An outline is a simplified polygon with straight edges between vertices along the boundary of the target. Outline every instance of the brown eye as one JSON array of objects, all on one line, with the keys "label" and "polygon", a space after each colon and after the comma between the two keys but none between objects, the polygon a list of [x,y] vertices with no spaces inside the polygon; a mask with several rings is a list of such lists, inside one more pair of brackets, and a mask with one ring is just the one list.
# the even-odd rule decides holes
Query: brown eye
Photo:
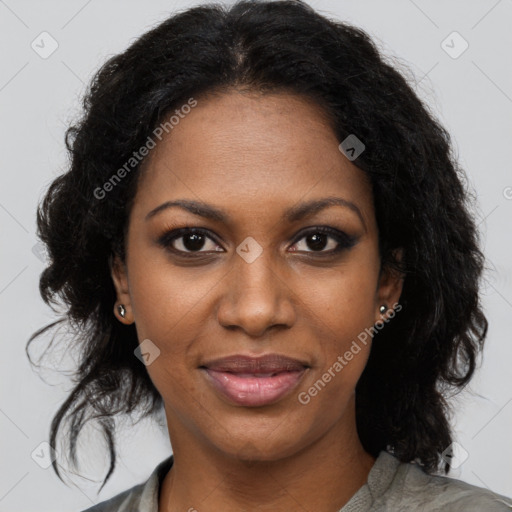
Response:
[{"label": "brown eye", "polygon": [[[318,227],[308,231],[307,233],[303,233],[301,237],[297,239],[294,245],[300,246],[293,251],[314,253],[316,252],[329,254],[336,253],[345,249],[352,247],[357,241],[355,237],[350,236],[345,233],[329,227]],[[301,243],[302,239],[305,241]]]},{"label": "brown eye", "polygon": [[207,235],[206,231],[200,229],[188,228],[184,228],[166,233],[161,237],[159,239],[159,244],[177,253],[198,253],[215,251],[214,252],[223,251],[213,238]]}]

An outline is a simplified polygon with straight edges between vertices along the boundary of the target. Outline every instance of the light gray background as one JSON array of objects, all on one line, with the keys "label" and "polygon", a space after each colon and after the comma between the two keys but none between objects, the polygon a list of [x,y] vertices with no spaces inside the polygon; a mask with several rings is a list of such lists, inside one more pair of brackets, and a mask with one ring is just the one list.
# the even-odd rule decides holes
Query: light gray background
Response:
[{"label": "light gray background", "polygon": [[[99,495],[95,494],[107,468],[103,445],[82,439],[85,478],[70,475],[69,488],[59,481],[51,468],[43,470],[31,457],[41,443],[47,441],[51,418],[71,387],[68,377],[43,368],[40,377],[31,370],[25,355],[25,344],[31,333],[54,318],[38,294],[38,278],[45,265],[35,254],[35,207],[51,180],[66,168],[67,158],[63,138],[65,128],[79,111],[81,94],[92,74],[107,57],[125,49],[135,38],[176,10],[193,5],[188,0],[112,1],[87,0],[57,1],[0,0],[0,44],[2,49],[0,73],[1,145],[0,223],[1,227],[0,302],[2,337],[0,416],[1,449],[0,512],[80,511],[146,479],[159,461],[171,454],[165,427],[147,421],[121,432],[117,472]],[[401,0],[392,1],[330,0],[310,0],[317,9],[366,29],[379,43],[384,51],[412,68],[414,87],[452,134],[459,158],[479,196],[478,218],[489,268],[482,293],[490,327],[483,365],[469,391],[457,398],[456,438],[470,456],[452,476],[512,496],[512,379],[510,368],[512,349],[509,321],[512,315],[512,272],[511,254],[512,178],[509,155],[512,138],[512,80],[510,52],[512,45],[512,0],[451,1]],[[470,44],[467,50],[455,59],[448,55],[440,44],[455,30]],[[58,42],[58,50],[45,60],[30,47],[44,30]],[[54,364],[70,370],[74,361],[71,354],[61,354],[62,360],[54,356]],[[447,41],[452,53],[462,48],[462,41],[452,35]],[[61,466],[68,467],[63,453],[57,459]],[[44,340],[35,346],[44,348]]]}]

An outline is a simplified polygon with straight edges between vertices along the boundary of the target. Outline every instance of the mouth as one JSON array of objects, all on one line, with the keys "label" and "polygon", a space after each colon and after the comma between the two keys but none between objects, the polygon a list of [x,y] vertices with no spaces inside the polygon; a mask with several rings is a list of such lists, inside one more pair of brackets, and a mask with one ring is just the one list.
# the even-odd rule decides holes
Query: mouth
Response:
[{"label": "mouth", "polygon": [[239,406],[254,407],[268,405],[275,403],[289,394],[299,383],[310,366],[306,363],[298,360],[275,354],[270,354],[258,358],[241,355],[232,356],[208,362],[199,367],[212,387],[231,403]]}]

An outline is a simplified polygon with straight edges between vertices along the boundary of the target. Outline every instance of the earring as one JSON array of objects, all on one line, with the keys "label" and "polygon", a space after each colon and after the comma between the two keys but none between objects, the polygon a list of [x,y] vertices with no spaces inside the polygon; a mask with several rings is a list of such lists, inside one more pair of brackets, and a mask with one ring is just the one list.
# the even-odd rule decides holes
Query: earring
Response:
[{"label": "earring", "polygon": [[388,309],[387,305],[384,304],[380,306],[379,311],[382,314],[384,314]]},{"label": "earring", "polygon": [[117,307],[119,313],[121,317],[125,318],[126,312],[124,305],[120,304]]}]

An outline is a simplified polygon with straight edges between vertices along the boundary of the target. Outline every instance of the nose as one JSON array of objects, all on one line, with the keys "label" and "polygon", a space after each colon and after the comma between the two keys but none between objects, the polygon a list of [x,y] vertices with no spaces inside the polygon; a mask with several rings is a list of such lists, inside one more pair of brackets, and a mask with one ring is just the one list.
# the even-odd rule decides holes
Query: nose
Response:
[{"label": "nose", "polygon": [[279,265],[272,263],[270,251],[266,250],[257,259],[249,263],[237,255],[235,258],[234,267],[226,278],[224,291],[217,312],[219,322],[223,327],[233,330],[240,329],[252,337],[260,337],[273,328],[290,328],[296,320],[296,309],[294,305],[297,301],[289,284],[285,282],[284,270],[279,270]]}]

